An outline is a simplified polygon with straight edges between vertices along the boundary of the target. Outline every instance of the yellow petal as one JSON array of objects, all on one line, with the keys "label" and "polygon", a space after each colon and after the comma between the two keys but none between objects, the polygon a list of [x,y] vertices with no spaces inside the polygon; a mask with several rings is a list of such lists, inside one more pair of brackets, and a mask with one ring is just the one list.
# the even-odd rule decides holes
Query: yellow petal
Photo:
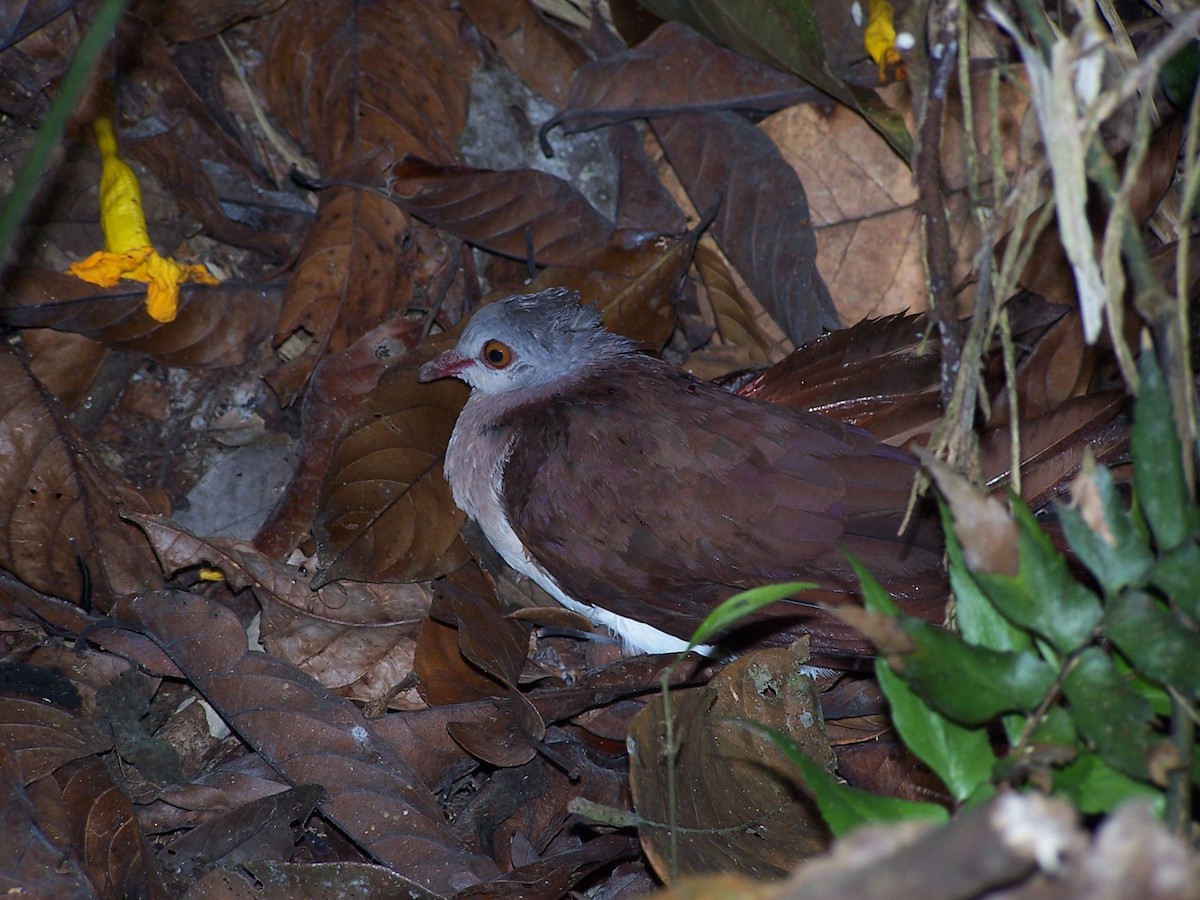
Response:
[{"label": "yellow petal", "polygon": [[112,124],[108,119],[100,118],[93,124],[102,158],[102,173],[100,187],[101,224],[105,237],[106,249],[115,253],[124,253],[151,244],[145,220],[139,183],[134,172],[119,156]]},{"label": "yellow petal", "polygon": [[97,251],[84,260],[73,264],[68,268],[68,273],[89,283],[104,287],[112,287],[123,277],[136,270],[141,266],[148,255],[154,252],[151,247],[147,246],[127,253],[114,253],[106,251]]},{"label": "yellow petal", "polygon": [[109,288],[123,278],[147,283],[147,311],[157,322],[168,323],[177,318],[178,284],[186,281],[217,285],[219,281],[202,265],[185,265],[157,254],[149,238],[142,207],[140,188],[135,173],[119,157],[115,133],[109,119],[101,118],[93,124],[102,159],[100,194],[101,220],[107,250],[94,253],[85,260],[71,265],[69,273],[85,281]]},{"label": "yellow petal", "polygon": [[886,79],[888,70],[892,69],[896,78],[902,80],[905,76],[903,60],[895,45],[896,37],[892,5],[884,0],[868,0],[868,23],[864,33],[864,47],[879,67],[881,81]]}]

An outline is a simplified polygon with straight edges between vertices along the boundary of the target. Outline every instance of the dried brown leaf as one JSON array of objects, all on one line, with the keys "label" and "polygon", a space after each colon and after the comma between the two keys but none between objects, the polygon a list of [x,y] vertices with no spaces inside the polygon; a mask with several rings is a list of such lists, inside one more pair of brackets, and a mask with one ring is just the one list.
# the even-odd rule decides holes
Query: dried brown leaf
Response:
[{"label": "dried brown leaf", "polygon": [[84,582],[81,566],[87,567],[96,605],[106,610],[117,596],[161,583],[161,574],[149,548],[134,527],[119,520],[124,509],[151,513],[150,504],[92,457],[85,441],[12,350],[0,349],[0,383],[7,387],[0,401],[0,455],[4,460],[0,481],[0,565],[37,590],[78,601],[82,597]]},{"label": "dried brown leaf", "polygon": [[636,844],[632,839],[614,835],[604,835],[588,841],[580,847],[565,850],[510,871],[486,884],[475,886],[464,891],[458,896],[464,898],[484,898],[500,900],[551,900],[571,894],[576,887],[594,872],[613,865],[619,859],[632,857],[636,851]]},{"label": "dried brown leaf", "polygon": [[263,70],[270,109],[314,156],[325,174],[386,150],[395,160],[409,153],[447,164],[457,157],[456,141],[465,123],[471,74],[479,58],[474,48],[460,37],[458,17],[451,4],[429,0],[400,4],[358,4],[349,1],[294,0],[269,20],[266,63]]},{"label": "dried brown leaf", "polygon": [[[1129,424],[1118,415],[1129,403],[1123,391],[1109,391],[1071,399],[1052,412],[1034,419],[1023,420],[1020,425],[1021,455],[1021,497],[1031,509],[1039,509],[1066,489],[1071,478],[1079,471],[1085,453],[1089,448],[1101,462],[1114,460],[1129,447]],[[1011,436],[1006,426],[985,433],[980,439],[980,464],[990,486],[1009,480],[1011,467]]]},{"label": "dried brown leaf", "polygon": [[52,830],[49,834],[41,820],[46,814],[31,801],[19,766],[6,742],[0,740],[0,888],[7,894],[61,898],[69,900],[93,898],[97,895],[77,859],[53,841],[59,835],[54,823],[50,823]]},{"label": "dried brown leaf", "polygon": [[[269,22],[264,76],[271,110],[312,153],[324,175],[335,179],[371,165],[378,171],[409,152],[444,164],[456,159],[456,141],[465,123],[470,77],[478,58],[474,49],[459,37],[458,17],[449,4],[426,0],[396,5],[302,0],[290,3]],[[406,215],[381,198],[364,191],[342,188],[323,191],[317,221],[308,233],[276,333],[277,345],[294,335],[305,335],[314,342],[271,380],[273,388],[286,404],[298,398],[314,365],[327,353],[340,351],[387,318],[404,312],[411,294],[415,252]]]},{"label": "dried brown leaf", "polygon": [[830,837],[814,805],[802,794],[803,786],[783,754],[731,718],[758,722],[786,733],[811,757],[832,768],[834,756],[828,745],[813,682],[797,672],[798,664],[808,657],[805,648],[758,651],[735,660],[704,688],[671,695],[671,708],[678,748],[675,791],[669,793],[663,759],[663,703],[652,700],[631,727],[630,777],[636,812],[646,821],[640,831],[643,848],[662,877],[672,876],[666,824],[671,794],[687,798],[678,808],[678,858],[680,874],[738,871],[769,878],[784,874],[802,858],[823,851]]},{"label": "dried brown leaf", "polygon": [[414,581],[432,578],[458,568],[468,557],[457,531],[464,517],[454,505],[441,469],[441,459],[465,394],[465,387],[452,379],[422,385],[417,380],[417,367],[436,353],[440,343],[431,341],[386,373],[343,430],[326,474],[314,529],[321,566],[316,587],[340,578],[375,581]]},{"label": "dried brown leaf", "polygon": [[131,516],[151,541],[164,569],[173,573],[203,565],[220,569],[236,591],[251,587],[263,608],[260,639],[269,652],[300,667],[327,687],[352,700],[371,702],[385,698],[412,673],[416,634],[430,604],[430,590],[416,584],[371,584],[341,581],[313,591],[310,574],[269,558],[245,542],[220,538],[200,539],[165,518]]},{"label": "dried brown leaf", "polygon": [[86,395],[110,350],[103,344],[85,336],[50,329],[31,328],[23,330],[21,338],[31,373],[68,409],[74,409]]},{"label": "dried brown leaf", "polygon": [[83,865],[97,891],[104,897],[166,897],[166,892],[159,882],[129,796],[115,781],[100,757],[92,756],[71,764],[56,776],[62,789],[62,804],[72,825],[75,844],[82,852]]},{"label": "dried brown leaf", "polygon": [[287,290],[273,339],[277,347],[295,335],[311,341],[302,354],[290,359],[282,368],[270,374],[267,379],[285,406],[302,394],[314,366],[328,354],[343,351],[378,324],[405,312],[412,289],[412,272],[416,263],[416,248],[411,237],[411,224],[405,212],[382,198],[362,190],[336,188],[322,193],[317,219],[308,232]]},{"label": "dried brown leaf", "polygon": [[321,361],[314,370],[305,398],[301,419],[300,462],[278,505],[255,537],[255,545],[267,555],[282,557],[292,550],[307,533],[316,510],[319,491],[338,432],[364,397],[377,383],[381,373],[405,354],[414,345],[420,326],[416,321],[401,319],[387,322],[369,331],[348,348]]},{"label": "dried brown leaf", "polygon": [[89,337],[115,349],[143,354],[165,365],[188,367],[231,366],[241,364],[270,331],[278,315],[283,285],[273,283],[259,285],[228,283],[213,287],[186,285],[181,288],[177,320],[165,325],[152,319],[145,311],[146,287],[129,281],[107,291],[65,274],[43,271],[22,272],[5,291],[0,307],[0,323],[23,328],[48,327]]},{"label": "dried brown leaf", "polygon": [[651,36],[631,49],[580,65],[571,84],[570,100],[556,121],[569,133],[612,123],[675,113],[732,110],[773,111],[799,103],[825,99],[825,95],[798,77],[718,46],[683,24],[669,22],[659,26]]},{"label": "dried brown leaf", "polygon": [[170,4],[156,9],[155,28],[169,41],[179,43],[194,41],[218,34],[243,20],[267,15],[282,6],[288,0],[223,0],[219,4],[208,0],[175,0]]},{"label": "dried brown leaf", "polygon": [[89,614],[72,602],[40,594],[0,568],[0,609],[11,615],[32,619],[63,632],[77,634],[87,631],[89,642],[135,662],[150,673],[177,678],[183,676],[166,655],[146,638],[112,626],[109,617]]},{"label": "dried brown leaf", "polygon": [[266,761],[254,754],[245,754],[201,775],[189,783],[161,787],[153,801],[138,808],[139,818],[145,831],[152,834],[165,833],[200,824],[246,803],[284,791],[288,786],[277,773],[270,769]]},{"label": "dried brown leaf", "polygon": [[534,261],[541,266],[562,264],[578,255],[581,249],[605,243],[613,227],[571,184],[551,174],[532,169],[498,171],[436,164],[411,156],[401,159],[390,170],[387,181],[388,196],[414,216],[477,246],[516,259]]},{"label": "dried brown leaf", "polygon": [[527,85],[557,108],[565,105],[569,86],[576,71],[587,59],[587,53],[582,48],[540,14],[532,3],[513,3],[508,0],[464,0],[463,7],[473,23],[494,45],[508,67]]},{"label": "dried brown leaf", "polygon": [[655,349],[662,349],[676,325],[676,308],[681,282],[693,255],[696,234],[682,239],[659,237],[638,241],[631,246],[599,246],[585,251],[565,264],[546,269],[530,282],[527,291],[535,291],[549,287],[563,287],[579,291],[583,303],[594,305],[601,311],[606,327]]},{"label": "dried brown leaf", "polygon": [[763,330],[756,317],[756,305],[748,300],[738,288],[737,283],[722,255],[705,240],[701,240],[696,248],[695,265],[706,292],[708,302],[714,315],[716,332],[722,342],[745,350],[746,362],[743,367],[777,362],[785,356],[790,346],[789,342],[774,339]]},{"label": "dried brown leaf", "polygon": [[669,116],[652,120],[652,125],[668,159],[698,211],[717,209],[711,232],[737,270],[785,333],[796,343],[813,338],[826,328],[840,325],[830,295],[816,267],[817,247],[803,185],[769,139],[749,122],[731,112]]},{"label": "dried brown leaf", "polygon": [[[116,39],[126,70],[117,82],[117,102],[125,121],[141,125],[120,135],[122,154],[142,162],[157,175],[181,210],[199,222],[208,236],[228,245],[249,248],[261,254],[271,266],[283,265],[295,252],[294,234],[311,220],[311,212],[292,197],[275,191],[275,186],[261,175],[262,169],[227,132],[227,110],[206,103],[178,66],[177,59],[188,51],[172,53],[157,28],[136,16],[124,16]],[[204,78],[196,86],[205,90]]]},{"label": "dried brown leaf", "polygon": [[403,759],[373,736],[371,723],[352,704],[335,696],[306,675],[274,657],[246,651],[244,629],[230,610],[198,596],[176,592],[149,592],[122,603],[116,614],[133,626],[154,636],[230,725],[294,784],[322,784],[333,798],[321,808],[346,834],[371,854],[408,877],[435,890],[453,891],[494,875],[494,864],[453,836],[439,807]]},{"label": "dried brown leaf", "polygon": [[282,792],[251,801],[191,830],[171,843],[165,859],[176,890],[180,893],[209,870],[219,867],[235,868],[246,863],[269,860],[286,861],[291,858],[294,846],[303,834],[304,825],[318,803],[329,799],[324,789],[317,785],[301,785]]},{"label": "dried brown leaf", "polygon": [[1010,513],[999,499],[987,496],[973,486],[962,476],[928,453],[920,452],[922,462],[933,477],[953,516],[955,533],[962,546],[967,565],[973,572],[1016,575],[1019,569],[1018,528]]},{"label": "dried brown leaf", "polygon": [[[924,267],[915,202],[918,194],[910,171],[882,138],[851,110],[838,106],[827,112],[818,106],[799,105],[768,118],[761,126],[804,182],[818,247],[817,262],[844,322],[852,323],[864,318],[924,309],[927,304]],[[947,121],[941,154],[942,172],[949,191],[945,198],[957,260],[953,278],[960,283],[968,272],[980,239],[964,191],[966,180],[964,115],[958,93],[952,89],[947,99]],[[1020,84],[1002,81],[998,115],[1002,162],[1010,174],[1018,167],[1018,136],[1028,103],[1028,93]],[[989,148],[991,121],[988,87],[990,71],[981,70],[972,74],[975,120],[973,128],[980,147]],[[911,93],[906,82],[883,90],[889,105],[902,112],[911,127]]]},{"label": "dried brown leaf", "polygon": [[0,697],[0,734],[12,754],[12,759],[18,767],[25,785],[51,774],[72,760],[104,752],[112,747],[111,737],[105,737],[81,718],[62,708],[45,703],[11,697]]}]

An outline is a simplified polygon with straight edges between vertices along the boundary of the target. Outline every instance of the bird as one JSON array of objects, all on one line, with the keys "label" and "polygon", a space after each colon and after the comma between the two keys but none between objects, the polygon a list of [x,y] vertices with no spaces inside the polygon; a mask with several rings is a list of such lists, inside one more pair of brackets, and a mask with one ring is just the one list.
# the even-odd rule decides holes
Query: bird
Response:
[{"label": "bird", "polygon": [[816,582],[820,589],[765,608],[718,640],[733,652],[756,646],[788,643],[805,633],[811,634],[813,660],[836,668],[871,654],[869,642],[824,607],[856,602],[858,584],[846,553],[860,560],[907,610],[939,621],[945,597],[941,534],[928,517],[898,534],[918,464],[906,451],[879,442],[865,430],[813,413],[736,395],[643,351],[636,342],[605,329],[600,312],[569,289],[553,288],[494,301],[473,313],[456,345],[420,367],[420,381],[457,377],[471,388],[448,443],[442,466],[454,500],[512,568],[535,582],[562,605],[609,629],[631,653],[673,653],[686,649],[696,627],[721,600],[753,586],[800,579]]}]

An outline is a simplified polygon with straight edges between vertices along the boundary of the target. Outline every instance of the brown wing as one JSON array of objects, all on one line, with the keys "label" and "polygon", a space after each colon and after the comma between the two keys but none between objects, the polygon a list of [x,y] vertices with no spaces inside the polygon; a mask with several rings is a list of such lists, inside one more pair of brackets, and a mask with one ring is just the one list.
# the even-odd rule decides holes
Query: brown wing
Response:
[{"label": "brown wing", "polygon": [[894,536],[915,470],[913,459],[860,431],[825,418],[731,395],[650,357],[621,359],[553,400],[518,410],[510,420],[517,434],[505,475],[504,498],[511,524],[527,548],[572,597],[634,616],[671,633],[687,637],[713,601],[750,586],[796,578],[813,579],[838,591],[853,591],[855,583],[839,547],[857,554],[889,586],[920,580],[941,558],[934,547],[915,546]]}]

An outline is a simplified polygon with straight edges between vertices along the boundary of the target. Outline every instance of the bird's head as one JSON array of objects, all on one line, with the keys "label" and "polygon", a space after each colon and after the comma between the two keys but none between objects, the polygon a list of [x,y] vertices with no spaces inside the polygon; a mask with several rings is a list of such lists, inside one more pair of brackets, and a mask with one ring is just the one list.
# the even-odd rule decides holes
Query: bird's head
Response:
[{"label": "bird's head", "polygon": [[634,350],[633,342],[604,330],[598,309],[581,305],[578,292],[560,288],[552,288],[533,294],[512,296],[480,308],[469,322],[456,346],[421,366],[419,378],[425,382],[447,377],[459,378],[476,390],[486,394],[499,394],[547,385],[576,373],[590,361]]}]

